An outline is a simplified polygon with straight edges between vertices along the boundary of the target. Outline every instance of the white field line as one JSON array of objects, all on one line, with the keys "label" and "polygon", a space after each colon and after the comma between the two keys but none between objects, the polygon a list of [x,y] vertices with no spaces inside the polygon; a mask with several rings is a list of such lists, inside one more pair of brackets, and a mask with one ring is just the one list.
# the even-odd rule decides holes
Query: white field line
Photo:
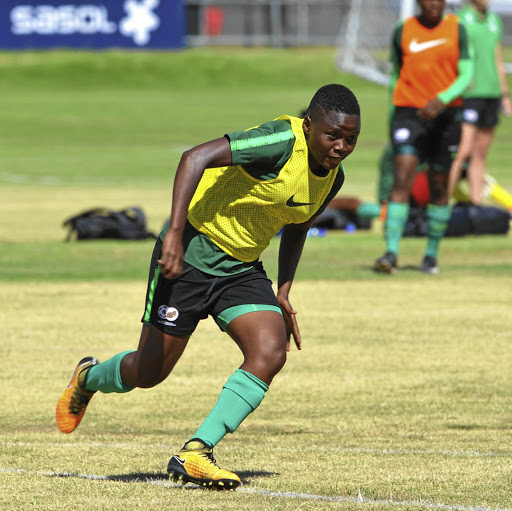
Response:
[{"label": "white field line", "polygon": [[[244,493],[277,498],[292,499],[311,501],[321,501],[358,504],[364,505],[397,506],[406,508],[417,507],[436,510],[459,511],[512,511],[510,508],[492,507],[477,507],[454,504],[437,503],[418,500],[403,501],[390,499],[369,499],[359,494],[357,498],[353,497],[331,496],[291,492],[278,492],[242,487],[236,490],[239,493]],[[65,477],[85,479],[89,480],[114,481],[119,481],[119,478],[90,474],[78,474],[66,472],[36,471],[0,467],[0,473],[10,473],[34,475],[38,475],[52,477]],[[157,486],[176,488],[184,490],[202,490],[202,488],[194,486],[185,486],[168,481],[164,481],[157,479],[145,478],[144,480],[138,479],[133,482],[146,483]]]},{"label": "white field line", "polygon": [[[354,454],[371,454],[387,456],[388,455],[416,455],[466,457],[501,457],[505,458],[512,457],[512,452],[486,452],[475,450],[464,450],[454,451],[427,449],[426,450],[416,449],[385,449],[363,448],[313,446],[305,449],[301,449],[301,452],[317,452],[321,451],[326,452]],[[32,442],[10,441],[0,441],[0,446],[11,447],[50,447],[54,448],[58,447],[69,448],[99,448],[132,449],[136,450],[147,449],[152,449],[156,450],[165,449],[172,451],[176,449],[176,445],[164,444],[145,444],[123,443],[114,443],[92,442],[88,443],[74,442]],[[273,450],[279,450],[279,447],[274,447]]]}]

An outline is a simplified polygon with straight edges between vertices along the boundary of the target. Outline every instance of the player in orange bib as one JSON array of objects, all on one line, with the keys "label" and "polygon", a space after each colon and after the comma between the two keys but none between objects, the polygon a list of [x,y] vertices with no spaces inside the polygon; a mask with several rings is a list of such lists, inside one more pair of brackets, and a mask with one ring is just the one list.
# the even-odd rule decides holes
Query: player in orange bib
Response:
[{"label": "player in orange bib", "polygon": [[409,213],[409,199],[417,165],[422,162],[428,163],[431,197],[427,209],[427,230],[428,242],[421,268],[424,273],[435,274],[439,272],[438,255],[439,244],[446,231],[451,212],[448,202],[448,178],[453,156],[457,150],[460,137],[462,94],[471,82],[473,67],[466,32],[456,16],[444,13],[445,0],[417,0],[422,13],[398,23],[392,36],[391,55],[393,69],[391,81],[393,113],[390,131],[394,154],[395,168],[394,182],[388,205],[385,226],[386,253],[375,262],[374,270],[379,272],[392,273],[396,272],[399,245]]}]

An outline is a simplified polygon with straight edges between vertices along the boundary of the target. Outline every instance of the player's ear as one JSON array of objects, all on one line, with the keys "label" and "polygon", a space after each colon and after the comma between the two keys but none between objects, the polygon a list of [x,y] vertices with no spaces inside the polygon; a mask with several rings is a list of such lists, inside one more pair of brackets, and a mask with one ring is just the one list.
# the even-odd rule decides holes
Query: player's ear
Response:
[{"label": "player's ear", "polygon": [[306,136],[307,135],[308,135],[311,129],[311,119],[309,115],[305,115],[303,121],[303,130]]}]

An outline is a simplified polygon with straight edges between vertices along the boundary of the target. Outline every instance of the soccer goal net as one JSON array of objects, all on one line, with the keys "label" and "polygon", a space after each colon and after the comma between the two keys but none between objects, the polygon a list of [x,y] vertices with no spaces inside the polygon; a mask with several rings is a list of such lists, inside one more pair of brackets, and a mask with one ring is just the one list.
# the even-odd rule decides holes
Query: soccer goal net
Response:
[{"label": "soccer goal net", "polygon": [[[338,36],[337,49],[337,65],[340,70],[352,73],[371,81],[385,85],[388,84],[390,68],[389,55],[391,38],[394,27],[398,21],[416,13],[417,4],[416,0],[349,0],[348,14]],[[462,0],[447,0],[446,13],[461,7]]]}]

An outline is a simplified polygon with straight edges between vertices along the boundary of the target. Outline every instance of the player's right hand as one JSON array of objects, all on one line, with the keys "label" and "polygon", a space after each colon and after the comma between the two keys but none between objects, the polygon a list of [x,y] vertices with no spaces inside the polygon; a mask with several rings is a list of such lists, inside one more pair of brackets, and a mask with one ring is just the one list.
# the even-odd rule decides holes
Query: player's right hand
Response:
[{"label": "player's right hand", "polygon": [[424,107],[418,110],[418,115],[421,119],[428,120],[434,119],[443,109],[444,105],[439,98],[435,97],[428,102]]},{"label": "player's right hand", "polygon": [[157,262],[160,266],[161,274],[168,279],[172,279],[180,275],[183,269],[183,260],[184,252],[183,248],[182,235],[174,233],[169,230],[166,234],[163,241],[161,255]]}]

